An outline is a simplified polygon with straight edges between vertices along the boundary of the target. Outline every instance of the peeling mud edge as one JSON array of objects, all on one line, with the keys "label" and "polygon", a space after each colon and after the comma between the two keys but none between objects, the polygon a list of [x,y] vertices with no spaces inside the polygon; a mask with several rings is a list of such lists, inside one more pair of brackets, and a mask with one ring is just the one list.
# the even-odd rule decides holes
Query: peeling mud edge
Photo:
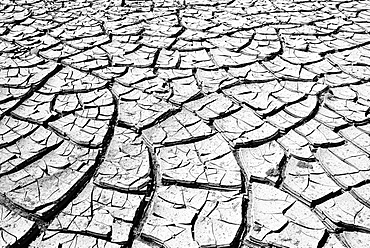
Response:
[{"label": "peeling mud edge", "polygon": [[[233,147],[234,149],[245,148],[254,148],[269,142],[272,141],[274,141],[283,136],[285,133],[278,129],[278,130],[274,132],[271,136],[262,139],[256,140],[252,140],[239,142],[237,141],[232,141],[233,143]],[[255,130],[257,130],[256,128]]]},{"label": "peeling mud edge", "polygon": [[135,213],[133,221],[133,225],[130,231],[127,244],[123,247],[128,248],[132,247],[134,242],[138,237],[142,237],[141,231],[145,221],[148,215],[149,211],[154,203],[154,199],[158,181],[159,175],[158,169],[159,165],[155,158],[155,153],[153,148],[149,145],[145,139],[144,140],[147,147],[149,156],[149,161],[151,169],[149,176],[151,179],[151,183],[148,184],[147,192],[145,197],[144,197]]},{"label": "peeling mud edge", "polygon": [[329,233],[339,234],[338,235],[344,232],[353,232],[370,233],[370,228],[365,227],[352,224],[346,223],[342,221],[336,221],[326,215],[325,211],[322,210],[317,208],[312,208],[312,212],[316,214],[316,215],[325,226]]},{"label": "peeling mud edge", "polygon": [[257,241],[258,240],[253,241],[249,240],[245,240],[242,245],[241,248],[290,248],[286,246],[282,246],[274,244],[269,244]]},{"label": "peeling mud edge", "polygon": [[156,247],[161,248],[171,248],[169,247],[163,243],[163,242],[156,238],[147,234],[141,234],[140,237],[140,239],[151,246],[155,245],[154,246]]},{"label": "peeling mud edge", "polygon": [[166,112],[162,114],[153,120],[151,123],[143,125],[144,126],[138,126],[132,125],[121,120],[118,120],[117,125],[119,127],[121,127],[129,129],[134,131],[140,134],[142,134],[143,130],[145,130],[152,127],[165,120],[172,116],[181,111],[181,109],[171,109]]},{"label": "peeling mud edge", "polygon": [[[57,232],[57,234],[68,234],[81,235],[90,237],[107,241],[107,242],[111,242],[113,243],[111,239],[112,233],[112,231],[111,231],[106,234],[101,234],[94,232],[86,230],[78,231],[63,229],[48,229],[53,232]],[[117,244],[121,244],[125,243],[124,241],[122,242],[113,242]]]},{"label": "peeling mud edge", "polygon": [[189,188],[200,189],[212,190],[223,191],[241,191],[242,185],[231,185],[233,186],[222,185],[211,183],[204,183],[192,182],[167,178],[162,177],[161,183],[165,186],[169,186],[173,185],[178,186]]},{"label": "peeling mud edge", "polygon": [[[287,246],[273,242],[269,243],[266,243],[253,237],[249,237],[251,238],[247,240],[245,240],[244,244],[249,248],[289,248],[293,246]],[[318,240],[316,248],[323,248],[325,245],[329,237],[329,233],[325,228],[320,239]],[[276,233],[280,233],[285,227],[289,225],[289,222],[288,222],[285,224],[279,229],[275,231],[271,231],[267,234]],[[242,248],[247,248],[243,246]]]},{"label": "peeling mud edge", "polygon": [[352,248],[352,247],[349,243],[345,238],[346,237],[344,237],[340,234],[335,234],[336,237],[343,246],[347,248]]},{"label": "peeling mud edge", "polygon": [[298,201],[311,208],[315,208],[316,206],[321,204],[327,201],[328,200],[343,194],[344,191],[341,189],[336,190],[338,191],[333,191],[319,198],[311,200],[304,197],[300,195],[288,186],[287,185],[283,183],[279,189],[284,192],[290,195],[295,197]]},{"label": "peeling mud edge", "polygon": [[[251,175],[249,177],[247,174],[244,170],[242,163],[242,159],[241,159],[237,149],[236,148],[233,152],[234,156],[242,172],[242,183],[243,191],[241,192],[246,192],[247,180],[246,178],[249,178],[249,184],[254,183],[260,183],[269,185],[273,187],[278,188],[282,185],[285,178],[285,175],[286,165],[290,158],[287,154],[286,150],[278,143],[283,150],[284,150],[284,154],[281,160],[275,169],[277,174],[277,180],[275,181],[268,179],[269,174],[264,178],[259,177]],[[261,146],[261,144],[257,146],[255,147]]]},{"label": "peeling mud edge", "polygon": [[[276,188],[280,188],[283,183],[285,179],[285,173],[287,161],[289,160],[289,156],[285,155],[287,154],[285,152],[281,160],[274,170],[272,168],[268,170],[266,173],[266,175],[268,175],[264,178],[258,177],[251,175],[250,178],[250,183],[254,183],[253,182],[257,183],[266,184]],[[275,181],[270,180],[268,177],[270,176],[267,172],[271,170],[272,169],[273,170],[273,176],[277,176],[277,180]]]}]

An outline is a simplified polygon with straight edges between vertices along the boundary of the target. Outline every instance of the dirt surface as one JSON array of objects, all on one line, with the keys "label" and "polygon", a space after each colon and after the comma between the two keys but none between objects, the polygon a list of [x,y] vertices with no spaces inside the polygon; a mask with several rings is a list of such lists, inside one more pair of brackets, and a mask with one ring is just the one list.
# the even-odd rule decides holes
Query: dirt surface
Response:
[{"label": "dirt surface", "polygon": [[0,247],[63,248],[160,248],[273,247],[370,248],[370,81],[370,1],[202,0],[161,1],[47,0],[3,0],[0,4]]}]

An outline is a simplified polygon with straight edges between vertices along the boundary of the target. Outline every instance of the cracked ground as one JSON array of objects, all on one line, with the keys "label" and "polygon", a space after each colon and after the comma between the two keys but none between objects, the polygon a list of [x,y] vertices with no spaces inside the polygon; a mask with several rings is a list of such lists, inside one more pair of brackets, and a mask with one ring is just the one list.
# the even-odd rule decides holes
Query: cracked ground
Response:
[{"label": "cracked ground", "polygon": [[271,247],[366,248],[370,246],[370,1],[230,0],[157,0],[148,1],[64,0],[3,0],[0,4],[0,247],[61,248],[254,248]]}]

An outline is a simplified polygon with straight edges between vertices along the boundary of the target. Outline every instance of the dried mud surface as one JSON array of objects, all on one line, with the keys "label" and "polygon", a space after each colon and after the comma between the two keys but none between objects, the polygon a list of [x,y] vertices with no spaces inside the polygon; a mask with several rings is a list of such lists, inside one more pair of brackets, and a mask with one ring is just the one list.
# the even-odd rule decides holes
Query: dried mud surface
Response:
[{"label": "dried mud surface", "polygon": [[370,1],[214,0],[155,0],[151,1],[61,0],[5,0],[0,3],[0,247],[63,248],[160,248],[274,247],[365,248],[370,246]]}]

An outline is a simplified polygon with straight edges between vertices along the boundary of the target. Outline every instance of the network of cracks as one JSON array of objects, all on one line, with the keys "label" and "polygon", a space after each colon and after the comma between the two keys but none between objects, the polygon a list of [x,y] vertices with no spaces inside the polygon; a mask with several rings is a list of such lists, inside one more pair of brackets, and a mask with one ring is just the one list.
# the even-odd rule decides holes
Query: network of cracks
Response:
[{"label": "network of cracks", "polygon": [[169,248],[274,247],[365,248],[370,246],[370,34],[370,1],[240,0],[161,0],[144,1],[68,0],[7,0],[0,3],[0,247],[61,248]]}]

